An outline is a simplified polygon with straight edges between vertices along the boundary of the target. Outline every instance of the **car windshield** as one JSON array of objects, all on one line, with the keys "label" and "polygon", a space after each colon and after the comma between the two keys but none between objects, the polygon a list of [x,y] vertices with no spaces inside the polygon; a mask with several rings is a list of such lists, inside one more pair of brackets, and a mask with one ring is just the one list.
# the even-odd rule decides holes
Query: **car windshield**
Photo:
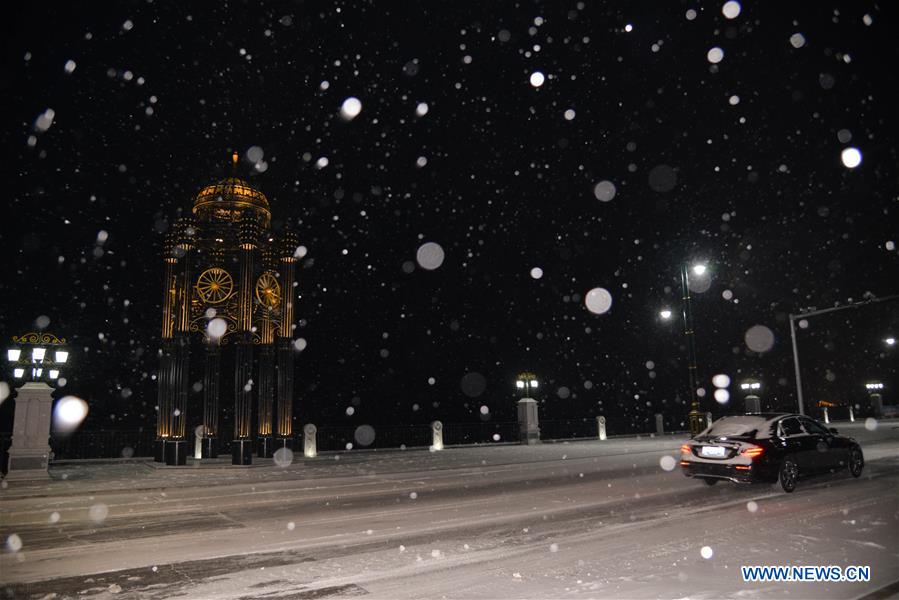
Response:
[{"label": "car windshield", "polygon": [[766,419],[761,417],[747,416],[736,416],[732,417],[723,417],[711,425],[703,434],[718,437],[743,437],[752,438],[769,437],[767,434],[770,428]]}]

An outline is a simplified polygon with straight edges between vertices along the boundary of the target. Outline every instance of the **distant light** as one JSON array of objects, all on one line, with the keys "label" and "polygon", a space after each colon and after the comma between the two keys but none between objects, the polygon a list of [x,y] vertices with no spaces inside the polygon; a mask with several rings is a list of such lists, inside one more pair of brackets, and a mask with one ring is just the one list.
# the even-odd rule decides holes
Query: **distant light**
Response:
[{"label": "distant light", "polygon": [[671,318],[672,314],[672,311],[667,309],[664,309],[659,312],[661,318],[666,320]]},{"label": "distant light", "polygon": [[359,115],[362,109],[362,102],[357,98],[352,96],[345,99],[341,106],[340,113],[341,116],[344,120],[349,121]]},{"label": "distant light", "polygon": [[421,117],[425,116],[428,112],[429,108],[428,104],[424,102],[420,102],[416,107],[415,111],[417,116]]},{"label": "distant light", "polygon": [[520,380],[519,380],[517,381],[516,382],[516,386],[518,389],[522,389],[526,386],[525,385],[524,381]]},{"label": "distant light", "polygon": [[18,379],[18,378],[22,378],[24,375],[24,368],[15,368],[14,371],[14,377]]},{"label": "distant light", "polygon": [[576,115],[576,112],[572,109],[568,109],[564,112],[564,116],[565,120],[570,121],[574,119]]},{"label": "distant light", "polygon": [[852,169],[858,167],[862,160],[862,154],[856,147],[846,147],[841,153],[841,160],[845,167]]},{"label": "distant light", "polygon": [[75,61],[73,60],[69,60],[64,64],[64,69],[65,73],[69,74],[73,73],[77,66]]},{"label": "distant light", "polygon": [[7,354],[9,362],[17,362],[21,355],[21,350],[17,348],[8,349]]},{"label": "distant light", "polygon": [[46,352],[46,348],[35,347],[32,351],[32,357],[33,361],[38,362],[42,361],[44,359]]},{"label": "distant light", "polygon": [[869,390],[876,390],[883,389],[884,386],[883,383],[876,382],[874,383],[867,383],[865,387]]},{"label": "distant light", "polygon": [[741,11],[741,7],[740,3],[735,0],[730,0],[723,5],[722,10],[722,14],[728,19],[734,19],[739,15]]},{"label": "distant light", "polygon": [[66,363],[69,353],[66,351],[59,351],[59,350],[55,352],[55,362],[62,364]]},{"label": "distant light", "polygon": [[50,369],[52,370],[49,370],[49,378],[56,380],[59,374],[59,371],[54,369]]},{"label": "distant light", "polygon": [[715,400],[720,404],[724,404],[728,402],[730,397],[728,390],[721,388],[715,390],[714,395]]},{"label": "distant light", "polygon": [[543,272],[542,268],[538,267],[535,267],[530,270],[530,275],[533,279],[538,280],[543,277],[544,272]]},{"label": "distant light", "polygon": [[707,267],[705,264],[697,264],[692,267],[693,272],[697,275],[702,275],[706,273]]},{"label": "distant light", "polygon": [[538,381],[536,380],[531,380],[530,383],[530,387],[536,389],[538,386]]},{"label": "distant light", "polygon": [[629,32],[633,31],[633,25],[631,24],[626,24],[624,28],[625,32]]},{"label": "distant light", "polygon": [[538,88],[544,84],[545,78],[544,74],[539,71],[534,71],[530,76],[530,83],[533,87]]},{"label": "distant light", "polygon": [[892,346],[896,344],[896,339],[892,337],[889,337],[884,340],[886,344]]},{"label": "distant light", "polygon": [[719,63],[723,60],[724,56],[724,52],[722,48],[718,47],[713,47],[708,51],[707,55],[707,59],[710,63],[715,64]]}]

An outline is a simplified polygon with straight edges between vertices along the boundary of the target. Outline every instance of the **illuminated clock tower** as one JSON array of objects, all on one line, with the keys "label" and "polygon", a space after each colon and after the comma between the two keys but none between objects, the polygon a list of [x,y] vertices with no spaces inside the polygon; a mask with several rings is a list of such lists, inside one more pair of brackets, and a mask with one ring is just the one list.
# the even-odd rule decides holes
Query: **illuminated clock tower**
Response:
[{"label": "illuminated clock tower", "polygon": [[[158,383],[157,461],[172,465],[185,465],[188,452],[199,458],[217,458],[219,448],[229,437],[233,465],[251,465],[254,448],[260,456],[271,456],[277,448],[290,446],[292,440],[294,357],[293,335],[297,236],[286,230],[275,236],[271,230],[271,210],[265,194],[233,175],[202,189],[194,200],[191,217],[179,218],[165,242],[162,337]],[[202,394],[202,419],[189,419],[190,398]],[[233,436],[222,435],[223,420],[233,424]],[[234,172],[239,158],[233,154]]]}]

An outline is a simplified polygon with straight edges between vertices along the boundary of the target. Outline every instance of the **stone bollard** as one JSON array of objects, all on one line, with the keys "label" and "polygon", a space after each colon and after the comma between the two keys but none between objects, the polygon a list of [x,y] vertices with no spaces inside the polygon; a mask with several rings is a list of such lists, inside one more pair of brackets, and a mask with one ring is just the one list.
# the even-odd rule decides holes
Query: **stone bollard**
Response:
[{"label": "stone bollard", "polygon": [[17,389],[18,394],[15,399],[12,444],[9,450],[7,479],[50,479],[48,468],[51,450],[49,444],[53,398],[52,396],[53,388],[42,382],[29,382]]},{"label": "stone bollard", "polygon": [[432,437],[432,444],[430,449],[434,451],[439,451],[444,449],[443,438],[443,425],[441,421],[436,420],[431,423]]},{"label": "stone bollard", "polygon": [[850,422],[855,422],[855,418],[854,414],[853,407],[852,405],[849,405],[849,416]]},{"label": "stone bollard", "polygon": [[664,435],[664,418],[662,414],[659,413],[655,414],[656,435]]},{"label": "stone bollard", "polygon": [[823,407],[823,412],[824,422],[827,424],[831,423],[830,422],[829,418],[828,407],[824,406],[826,407]]},{"label": "stone bollard", "polygon": [[310,423],[304,426],[303,430],[304,438],[304,456],[308,458],[313,458],[317,456],[316,436],[317,430],[316,426]]},{"label": "stone bollard", "polygon": [[761,411],[760,397],[755,395],[747,395],[745,398],[745,413],[760,413]]},{"label": "stone bollard", "polygon": [[518,419],[520,443],[528,445],[538,444],[540,441],[540,436],[537,401],[531,398],[522,398],[518,403]]},{"label": "stone bollard", "polygon": [[881,418],[883,414],[883,406],[882,395],[878,393],[874,393],[869,395],[870,404],[871,412],[871,416],[877,418]]},{"label": "stone bollard", "polygon": [[606,418],[603,416],[596,417],[597,423],[598,437],[600,441],[607,440],[606,423]]}]

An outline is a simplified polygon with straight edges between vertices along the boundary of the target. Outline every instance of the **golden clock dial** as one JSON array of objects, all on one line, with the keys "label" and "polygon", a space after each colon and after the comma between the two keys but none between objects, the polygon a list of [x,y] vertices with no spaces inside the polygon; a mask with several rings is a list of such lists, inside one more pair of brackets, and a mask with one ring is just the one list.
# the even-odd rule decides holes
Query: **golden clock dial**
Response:
[{"label": "golden clock dial", "polygon": [[210,304],[217,304],[226,300],[232,295],[234,288],[234,284],[233,279],[229,273],[223,269],[217,267],[208,269],[199,275],[196,285],[197,293],[203,302]]},{"label": "golden clock dial", "polygon": [[274,308],[279,304],[281,292],[275,273],[271,271],[267,271],[258,278],[255,288],[255,294],[257,299],[260,303],[268,308]]}]

